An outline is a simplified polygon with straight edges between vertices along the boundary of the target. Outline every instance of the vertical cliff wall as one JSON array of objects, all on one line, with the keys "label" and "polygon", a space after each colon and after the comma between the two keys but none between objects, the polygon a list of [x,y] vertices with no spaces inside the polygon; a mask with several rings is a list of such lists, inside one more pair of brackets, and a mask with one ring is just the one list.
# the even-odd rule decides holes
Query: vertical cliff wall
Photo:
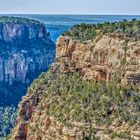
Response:
[{"label": "vertical cliff wall", "polygon": [[0,88],[1,86],[0,93],[2,98],[0,100],[0,104],[4,106],[8,104],[8,105],[12,104],[17,105],[21,97],[25,92],[28,86],[41,72],[46,71],[53,60],[55,55],[55,45],[53,41],[51,39],[49,34],[46,30],[45,25],[37,21],[31,20],[25,18],[7,17],[0,17]]}]

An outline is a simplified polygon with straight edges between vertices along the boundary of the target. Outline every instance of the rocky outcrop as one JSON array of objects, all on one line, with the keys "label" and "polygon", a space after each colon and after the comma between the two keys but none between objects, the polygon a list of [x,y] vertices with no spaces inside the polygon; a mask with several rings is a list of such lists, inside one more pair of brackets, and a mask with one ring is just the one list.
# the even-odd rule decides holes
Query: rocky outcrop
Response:
[{"label": "rocky outcrop", "polygon": [[[1,104],[5,105],[9,105],[14,104],[12,105],[17,105],[19,100],[21,99],[21,97],[25,92],[30,83],[37,77],[38,77],[41,72],[46,71],[53,60],[55,55],[55,45],[53,41],[52,42],[49,34],[46,30],[45,25],[37,21],[31,20],[24,18],[4,17],[0,17],[0,47],[1,45],[0,52],[0,79],[1,93],[3,97],[0,101],[0,106]],[[12,91],[13,93],[17,99],[13,100]],[[16,87],[16,85],[20,85],[20,87]],[[19,89],[21,88],[22,90]],[[8,99],[9,101],[6,100]]]},{"label": "rocky outcrop", "polygon": [[[17,23],[19,22],[14,23],[0,22],[0,40],[1,44],[0,63],[0,69],[1,67],[0,76],[0,81],[4,81],[10,84],[14,81],[18,81],[26,83],[27,82],[31,80],[31,78],[27,79],[27,75],[31,72],[46,70],[48,66],[51,62],[53,59],[54,54],[55,56],[55,46],[53,42],[51,41],[50,36],[47,32],[45,28],[45,25],[37,22],[38,21],[31,22],[30,20],[28,21],[24,20],[28,23]],[[7,17],[7,18],[12,20],[12,17]],[[22,19],[23,21],[22,17],[19,21]]]},{"label": "rocky outcrop", "polygon": [[[109,81],[111,78],[116,77],[122,82],[122,85],[127,85],[131,76],[131,81],[135,80],[137,85],[140,83],[139,79],[140,67],[140,52],[139,54],[140,42],[138,41],[136,42],[129,40],[126,46],[125,38],[120,37],[109,34],[106,34],[96,38],[94,41],[80,42],[72,39],[72,38],[64,36],[60,36],[56,43],[57,47],[56,61],[51,68],[54,75],[51,77],[46,74],[42,75],[43,77],[39,81],[35,81],[34,88],[29,89],[27,96],[25,96],[19,106],[19,114],[17,120],[17,125],[13,131],[12,140],[22,140],[27,140],[25,139],[32,140],[72,140],[93,139],[100,139],[111,140],[106,130],[114,130],[112,131],[123,133],[123,130],[129,130],[130,136],[129,138],[126,135],[125,139],[129,139],[131,138],[135,140],[140,139],[139,126],[135,129],[135,128],[128,129],[128,125],[124,123],[119,128],[114,122],[112,126],[108,127],[99,127],[95,124],[95,136],[91,135],[90,129],[90,125],[85,123],[77,122],[72,121],[70,126],[68,128],[60,123],[53,117],[46,114],[49,108],[53,99],[54,98],[61,95],[61,93],[59,90],[54,92],[53,96],[49,96],[50,94],[49,86],[50,84],[55,87],[51,82],[54,78],[56,76],[55,73],[58,73],[58,75],[64,75],[71,72],[78,72],[82,78],[87,79],[95,79],[97,83],[98,81],[103,80]],[[21,132],[23,124],[26,125],[27,129]],[[115,105],[110,108],[111,111],[115,109]],[[86,130],[86,138],[84,135]],[[75,110],[71,110],[70,114],[71,113]],[[47,94],[48,96],[42,96]],[[116,139],[121,139],[120,137]],[[58,101],[61,103],[61,100]]]},{"label": "rocky outcrop", "polygon": [[100,38],[98,37],[93,41],[88,41],[83,43],[77,42],[69,37],[61,36],[58,40],[56,44],[57,44],[57,57],[61,59],[64,63],[63,62],[61,66],[62,68],[62,72],[68,71],[68,70],[72,68],[72,66],[66,63],[71,60],[74,69],[80,72],[84,77],[89,79],[104,80],[110,80],[111,76],[117,75],[115,76],[118,77],[123,81],[124,79],[128,79],[128,73],[132,75],[131,77],[131,81],[135,81],[140,84],[139,76],[140,72],[140,51],[139,53],[140,45],[140,41],[135,42],[130,40],[126,43],[127,38],[125,38],[114,36],[110,34],[107,34],[100,36]]},{"label": "rocky outcrop", "polygon": [[[41,50],[37,50],[33,52],[31,56],[30,54],[29,56],[28,51],[15,52],[11,53],[11,54],[6,60],[4,57],[0,57],[0,65],[1,69],[0,74],[0,80],[1,82],[5,82],[10,85],[12,85],[12,83],[16,81],[17,82],[21,82],[26,84],[30,83],[33,79],[34,76],[26,76],[31,74],[29,73],[38,73],[39,71],[43,71],[47,70],[48,66],[51,62],[51,57],[54,56],[53,50],[50,50],[46,51],[46,54],[42,54]],[[36,56],[39,55],[40,53],[40,56]]]},{"label": "rocky outcrop", "polygon": [[[19,45],[19,43],[23,45],[24,44],[31,41],[32,40],[40,40],[44,39],[46,40],[50,40],[50,37],[46,31],[45,26],[45,25],[40,23],[37,21],[29,20],[25,18],[6,17],[5,16],[5,20],[3,17],[0,17],[0,41],[17,44]],[[21,21],[23,22],[20,22]]]}]

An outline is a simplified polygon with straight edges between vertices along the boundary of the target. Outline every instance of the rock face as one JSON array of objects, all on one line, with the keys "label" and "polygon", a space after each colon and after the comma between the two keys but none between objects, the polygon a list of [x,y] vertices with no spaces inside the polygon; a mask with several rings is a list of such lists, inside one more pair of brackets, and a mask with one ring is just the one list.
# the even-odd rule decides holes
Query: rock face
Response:
[{"label": "rock face", "polygon": [[47,33],[45,29],[45,26],[35,25],[36,26],[32,25],[24,25],[21,23],[22,24],[15,23],[17,24],[13,23],[14,24],[10,23],[1,23],[0,26],[0,41],[11,42],[15,42],[13,41],[17,42],[18,41],[22,43],[22,45],[25,40],[27,42],[34,39],[44,39],[48,38]]},{"label": "rock face", "polygon": [[[3,94],[3,98],[0,100],[0,104],[2,104],[7,105],[6,97],[7,98],[9,98],[8,104],[9,105],[13,104],[16,105],[25,91],[27,87],[33,80],[35,78],[42,72],[47,70],[49,66],[52,62],[54,58],[55,54],[55,44],[51,41],[49,33],[47,33],[46,29],[44,24],[42,24],[37,21],[30,20],[21,18],[7,17],[1,17],[0,20],[0,47],[1,45],[0,52],[0,78],[1,94]],[[7,97],[9,92],[11,95],[11,88],[12,88],[14,95],[17,96],[20,94],[17,100],[14,104],[12,101],[13,100],[12,96],[11,98]],[[21,91],[20,87],[16,87],[17,86],[15,85],[21,85],[19,86],[24,87]],[[17,93],[13,87],[17,88]],[[18,92],[22,92],[23,89],[23,94]]]},{"label": "rock face", "polygon": [[58,39],[57,44],[57,57],[62,59],[64,63],[62,65],[62,72],[68,71],[68,70],[72,68],[72,67],[68,65],[64,65],[70,60],[73,64],[73,70],[74,69],[78,71],[80,70],[80,72],[85,78],[92,79],[96,79],[97,81],[102,79],[106,80],[110,80],[111,76],[115,75],[121,79],[123,79],[122,80],[127,79],[128,75],[131,75],[131,81],[135,81],[140,84],[140,78],[139,80],[140,72],[140,41],[135,42],[133,41],[129,41],[126,45],[125,40],[127,39],[120,37],[114,36],[110,34],[106,34],[96,38],[94,41],[90,41],[83,43],[77,42],[74,40],[68,37],[64,37],[62,36]]},{"label": "rock face", "polygon": [[42,39],[46,40],[50,40],[50,36],[49,35],[46,31],[45,25],[34,20],[30,20],[26,18],[11,17],[7,17],[3,16],[5,17],[0,17],[0,41],[8,42],[16,44],[17,42],[19,46],[19,44],[20,42],[23,46],[26,43],[31,42],[33,40],[42,40]]},{"label": "rock face", "polygon": [[[123,38],[109,34],[106,34],[96,38],[94,41],[89,41],[82,43],[65,36],[60,36],[56,43],[57,47],[56,62],[52,65],[52,69],[53,73],[57,72],[62,75],[66,73],[73,72],[79,72],[81,76],[85,79],[94,79],[98,82],[100,80],[104,80],[109,81],[112,77],[117,76],[122,83],[122,85],[126,85],[131,81],[127,79],[129,79],[136,81],[136,85],[140,83],[139,74],[140,76],[140,41],[135,42],[129,41],[126,49],[125,42],[125,38]],[[13,131],[12,140],[74,140],[83,140],[83,132],[86,127],[86,124],[73,122],[72,127],[67,128],[63,126],[51,116],[47,116],[46,112],[49,107],[53,97],[49,97],[44,98],[42,97],[46,92],[48,88],[44,83],[48,82],[48,86],[53,77],[49,79],[48,77],[44,78],[47,81],[42,81],[40,76],[40,82],[35,82],[34,84],[35,86],[29,90],[27,95],[23,99],[19,106],[19,114],[17,120],[17,125]],[[107,133],[103,130],[108,128],[96,127],[95,131],[97,131],[96,136],[97,134],[98,139],[107,140],[111,140]],[[136,131],[132,130],[130,133],[130,137],[136,140],[140,139],[139,126]],[[127,126],[123,125],[119,129],[120,132],[122,128],[127,130]],[[89,130],[87,135],[91,138]],[[117,128],[113,127],[113,130],[117,130]],[[54,93],[54,99],[56,94]]]},{"label": "rock face", "polygon": [[[14,81],[15,82],[21,82],[26,84],[30,83],[33,79],[34,75],[40,72],[40,71],[44,71],[47,70],[48,67],[51,62],[52,58],[50,57],[54,56],[54,52],[53,54],[52,50],[47,50],[44,54],[40,51],[42,50],[36,50],[30,55],[28,51],[24,50],[23,50],[19,52],[12,52],[10,56],[6,59],[4,57],[0,57],[0,69],[1,67],[0,76],[0,80],[1,82],[5,82],[10,85],[12,85]],[[30,73],[34,73],[31,75],[30,74]],[[30,76],[28,76],[29,74]]]}]

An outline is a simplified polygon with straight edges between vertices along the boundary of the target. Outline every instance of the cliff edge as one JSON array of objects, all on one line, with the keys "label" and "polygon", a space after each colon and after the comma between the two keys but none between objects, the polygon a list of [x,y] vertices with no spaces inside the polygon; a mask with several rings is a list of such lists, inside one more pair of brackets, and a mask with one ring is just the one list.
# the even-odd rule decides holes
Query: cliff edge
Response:
[{"label": "cliff edge", "polygon": [[[51,40],[50,35],[47,31],[45,26],[44,24],[37,21],[25,18],[17,17],[10,17],[2,16],[0,19],[0,69],[0,85],[1,89],[0,90],[1,94],[3,97],[0,101],[0,105],[6,106],[7,104],[10,105],[17,105],[17,103],[21,97],[21,95],[23,95],[27,87],[33,80],[35,78],[42,72],[47,70],[49,66],[52,62],[54,58],[55,54],[55,43]],[[15,86],[18,90],[16,92],[15,90]],[[13,97],[12,91],[14,92],[14,96]],[[20,86],[16,87],[16,85]],[[10,97],[7,95],[11,95]],[[12,98],[15,97],[15,99]],[[8,102],[6,101],[9,100]]]},{"label": "cliff edge", "polygon": [[27,18],[9,17],[3,16],[1,17],[0,18],[0,42],[6,42],[16,44],[20,45],[19,44],[19,43],[23,45],[23,44],[27,43],[26,45],[32,40],[40,40],[40,41],[44,39],[45,40],[50,40],[50,37],[46,30],[45,25],[37,21],[28,19]]},{"label": "cliff edge", "polygon": [[140,111],[139,109],[140,93],[139,89],[140,79],[140,42],[138,38],[134,40],[127,34],[122,35],[114,34],[107,32],[98,34],[92,39],[82,41],[69,35],[69,33],[64,36],[60,36],[56,43],[57,47],[56,52],[56,59],[47,73],[43,73],[37,80],[35,80],[29,89],[26,96],[22,100],[19,105],[19,111],[16,126],[13,131],[12,136],[12,140],[55,140],[62,140],[103,139],[108,140],[117,139],[132,139],[136,140],[140,139],[140,121],[139,115]]},{"label": "cliff edge", "polygon": [[48,70],[49,66],[54,60],[55,54],[56,49],[55,44],[51,39],[50,35],[47,31],[45,25],[35,20],[25,18],[17,17],[4,16],[0,16],[0,97],[1,95],[0,102],[0,139],[7,134],[9,134],[11,129],[15,123],[16,111],[18,104],[22,97],[26,92],[28,87],[36,77],[37,77],[43,72]]}]

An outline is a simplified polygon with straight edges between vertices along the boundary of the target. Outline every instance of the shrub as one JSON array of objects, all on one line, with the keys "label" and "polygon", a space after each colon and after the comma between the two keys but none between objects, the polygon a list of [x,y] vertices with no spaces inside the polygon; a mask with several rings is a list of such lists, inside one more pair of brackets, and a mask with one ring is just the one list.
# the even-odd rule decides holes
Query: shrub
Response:
[{"label": "shrub", "polygon": [[83,24],[74,25],[70,30],[70,31],[64,33],[63,35],[69,36],[73,37],[73,38],[78,40],[83,41],[94,39],[97,35],[107,33],[112,33],[124,36],[125,35],[129,37],[137,39],[137,36],[140,29],[139,26],[140,28],[140,21],[139,21],[135,19],[135,20],[130,21],[124,20],[119,22],[109,23],[109,22],[94,24],[87,24],[81,23]]}]

